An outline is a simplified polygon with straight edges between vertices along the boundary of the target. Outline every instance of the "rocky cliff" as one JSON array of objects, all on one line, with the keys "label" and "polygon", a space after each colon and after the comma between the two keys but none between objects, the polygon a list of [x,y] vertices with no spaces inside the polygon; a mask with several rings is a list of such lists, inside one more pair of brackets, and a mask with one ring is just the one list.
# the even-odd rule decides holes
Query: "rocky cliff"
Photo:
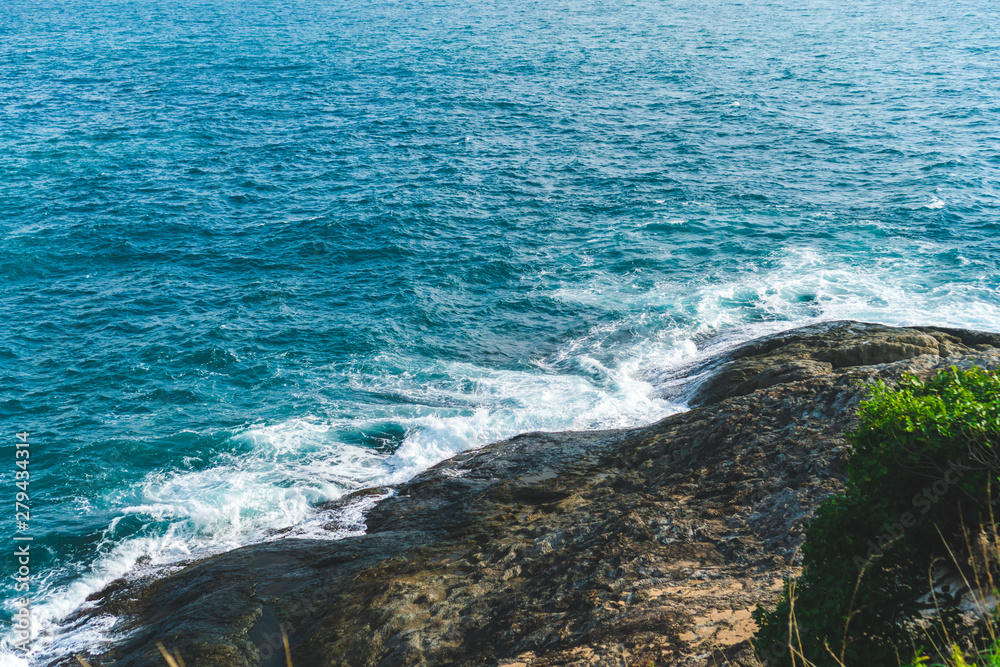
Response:
[{"label": "rocky cliff", "polygon": [[[687,371],[700,382],[686,389],[693,409],[644,428],[597,432],[528,434],[455,456],[396,489],[367,491],[388,496],[367,513],[367,534],[338,541],[283,540],[240,549],[191,565],[165,578],[115,583],[96,598],[97,608],[77,620],[88,624],[113,614],[120,639],[104,653],[86,658],[94,665],[163,665],[156,642],[179,652],[189,666],[285,665],[280,627],[285,628],[295,666],[500,665],[751,665],[752,609],[775,602],[783,575],[794,570],[804,526],[821,499],[841,488],[846,452],[843,433],[853,425],[856,407],[871,382],[908,371],[924,375],[946,366],[1000,366],[1000,335],[925,327],[903,329],[834,321],[755,340]],[[54,664],[78,664],[70,655]],[[357,495],[340,503],[361,502]]]}]

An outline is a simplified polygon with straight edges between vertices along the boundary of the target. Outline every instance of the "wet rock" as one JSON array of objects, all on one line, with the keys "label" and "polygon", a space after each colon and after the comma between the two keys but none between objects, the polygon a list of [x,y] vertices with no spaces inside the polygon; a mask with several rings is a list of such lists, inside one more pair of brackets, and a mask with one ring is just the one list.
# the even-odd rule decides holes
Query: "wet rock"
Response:
[{"label": "wet rock", "polygon": [[729,397],[744,395],[759,389],[827,374],[835,369],[886,364],[925,355],[944,357],[960,356],[1000,346],[1000,336],[990,334],[932,327],[896,328],[873,324],[840,321],[819,324],[773,335],[742,345],[713,362],[711,375],[689,396],[692,404],[707,405]]},{"label": "wet rock", "polygon": [[[296,666],[483,665],[753,665],[751,610],[775,602],[783,574],[795,572],[805,524],[821,500],[842,487],[847,447],[843,434],[855,424],[855,410],[870,383],[910,372],[926,375],[946,366],[1000,366],[1000,338],[991,334],[927,328],[897,329],[846,321],[803,328],[746,344],[713,362],[714,374],[692,390],[694,409],[643,428],[598,432],[527,434],[456,456],[415,477],[367,512],[368,534],[336,541],[284,540],[240,549],[195,564],[159,580],[117,583],[100,595],[89,619],[105,614],[117,617],[118,641],[88,658],[93,665],[161,665],[156,641],[180,652],[188,664],[221,666],[284,665],[281,628],[286,631]],[[69,655],[57,665],[77,664]]]}]

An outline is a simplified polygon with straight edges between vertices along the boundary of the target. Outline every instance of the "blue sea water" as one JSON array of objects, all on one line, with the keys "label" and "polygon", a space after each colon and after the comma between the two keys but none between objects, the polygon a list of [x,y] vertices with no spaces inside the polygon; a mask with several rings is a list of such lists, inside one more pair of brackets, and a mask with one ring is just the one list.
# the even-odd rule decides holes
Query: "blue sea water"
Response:
[{"label": "blue sea water", "polygon": [[[712,340],[735,341],[808,322],[840,318],[1000,329],[1000,6],[987,0],[941,3],[861,1],[517,0],[502,3],[437,0],[114,1],[6,3],[0,27],[0,415],[6,463],[0,462],[11,507],[4,531],[14,536],[14,433],[30,432],[33,648],[25,659],[5,623],[3,664],[31,664],[100,642],[107,628],[66,623],[91,594],[113,579],[277,536],[341,537],[361,529],[358,513],[333,518],[321,504],[360,487],[398,482],[457,452],[525,431],[638,425],[684,408],[655,379],[701,354]],[[15,610],[11,576],[0,587],[6,617]],[[16,572],[10,555],[0,571]]]}]

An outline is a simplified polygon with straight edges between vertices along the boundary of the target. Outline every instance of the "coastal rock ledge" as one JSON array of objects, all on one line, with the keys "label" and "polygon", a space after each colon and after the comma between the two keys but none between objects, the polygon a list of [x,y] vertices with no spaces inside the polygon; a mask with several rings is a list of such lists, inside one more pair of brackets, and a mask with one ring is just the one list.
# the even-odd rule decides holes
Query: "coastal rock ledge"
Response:
[{"label": "coastal rock ledge", "polygon": [[[804,526],[819,502],[842,487],[846,456],[844,432],[854,426],[856,407],[870,383],[910,372],[926,377],[940,367],[1000,366],[1000,335],[930,327],[897,328],[852,322],[829,322],[777,334],[742,345],[691,372],[697,383],[685,389],[693,409],[646,427],[613,431],[527,434],[458,455],[397,488],[363,493],[392,493],[367,513],[367,534],[336,541],[285,539],[240,549],[197,562],[165,577],[116,582],[94,597],[94,607],[74,620],[82,625],[115,619],[116,642],[103,653],[84,657],[93,665],[163,665],[157,641],[178,652],[189,666],[285,666],[281,626],[285,627],[295,667],[334,666],[464,665],[541,666],[568,665],[753,665],[751,611],[775,602],[783,575],[794,572]],[[72,655],[51,664],[78,665]],[[355,493],[340,505],[363,500]]]}]

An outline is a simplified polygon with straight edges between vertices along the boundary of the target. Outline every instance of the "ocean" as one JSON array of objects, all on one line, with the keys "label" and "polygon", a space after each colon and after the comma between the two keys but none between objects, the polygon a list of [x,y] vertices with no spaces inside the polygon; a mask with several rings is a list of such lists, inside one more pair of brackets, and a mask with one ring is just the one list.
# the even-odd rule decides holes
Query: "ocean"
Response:
[{"label": "ocean", "polygon": [[[80,1],[5,4],[0,30],[0,403],[8,499],[0,665],[38,664],[112,638],[108,627],[72,621],[92,593],[121,576],[155,573],[221,550],[282,537],[342,538],[363,531],[362,505],[333,517],[323,504],[360,488],[397,483],[456,453],[527,431],[645,425],[686,407],[659,377],[717,348],[801,324],[846,318],[893,324],[936,324],[1000,331],[1000,8],[986,0],[934,3],[865,1],[516,0],[501,3],[458,0]],[[20,605],[15,547],[30,543],[31,650],[22,651],[10,622]],[[20,490],[31,515],[17,523],[14,498]],[[30,485],[14,486],[18,470],[30,470]]]}]

